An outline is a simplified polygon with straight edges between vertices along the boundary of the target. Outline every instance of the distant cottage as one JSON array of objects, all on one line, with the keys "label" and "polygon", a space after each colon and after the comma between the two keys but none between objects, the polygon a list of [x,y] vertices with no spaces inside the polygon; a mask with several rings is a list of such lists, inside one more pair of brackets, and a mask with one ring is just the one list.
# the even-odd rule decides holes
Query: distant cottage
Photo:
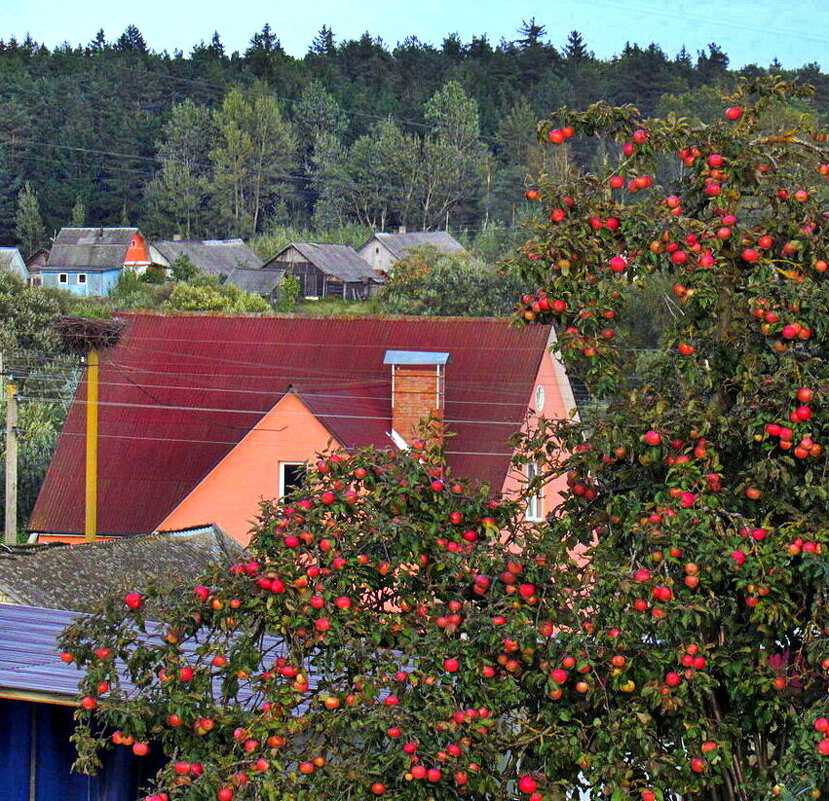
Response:
[{"label": "distant cottage", "polygon": [[40,283],[45,287],[65,290],[80,296],[104,296],[110,293],[124,270],[132,270],[141,274],[152,264],[148,243],[138,228],[63,228],[55,239],[45,265],[40,270]]},{"label": "distant cottage", "polygon": [[379,232],[357,249],[357,253],[376,271],[382,274],[389,274],[395,262],[405,259],[413,251],[421,247],[430,246],[443,253],[460,253],[465,252],[465,248],[447,232],[443,231],[428,232],[422,231],[408,233],[404,232],[394,233]]},{"label": "distant cottage", "polygon": [[28,282],[30,278],[30,274],[25,262],[20,252],[17,248],[7,247],[0,247],[0,271],[9,272],[24,281]]},{"label": "distant cottage", "polygon": [[265,269],[280,269],[293,275],[300,283],[300,294],[307,298],[337,297],[347,300],[364,300],[378,290],[383,280],[363,258],[350,246],[338,244],[322,244],[293,242],[283,249],[265,265]]},{"label": "distant cottage", "polygon": [[239,238],[220,240],[188,240],[180,239],[153,241],[150,246],[161,258],[154,258],[161,266],[168,267],[181,257],[186,257],[200,272],[211,275],[222,275],[229,276],[235,269],[260,269],[264,262]]}]

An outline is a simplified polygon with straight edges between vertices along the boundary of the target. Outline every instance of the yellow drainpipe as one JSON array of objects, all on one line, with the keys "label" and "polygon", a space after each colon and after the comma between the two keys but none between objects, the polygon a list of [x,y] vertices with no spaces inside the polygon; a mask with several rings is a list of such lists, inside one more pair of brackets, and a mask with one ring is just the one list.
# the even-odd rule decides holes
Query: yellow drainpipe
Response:
[{"label": "yellow drainpipe", "polygon": [[98,377],[99,359],[97,351],[91,350],[88,354],[87,363],[86,446],[85,497],[85,541],[90,542],[97,540],[97,483],[98,461]]}]

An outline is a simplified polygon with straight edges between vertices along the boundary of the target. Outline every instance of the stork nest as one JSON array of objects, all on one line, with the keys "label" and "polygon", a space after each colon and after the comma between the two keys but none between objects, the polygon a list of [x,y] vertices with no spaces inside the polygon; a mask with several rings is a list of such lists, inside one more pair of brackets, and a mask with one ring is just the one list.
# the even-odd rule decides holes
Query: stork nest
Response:
[{"label": "stork nest", "polygon": [[100,350],[115,346],[118,342],[126,326],[125,321],[118,319],[100,319],[77,317],[60,317],[53,324],[53,329],[62,341],[65,350],[70,353],[78,355],[85,355],[94,350]]}]

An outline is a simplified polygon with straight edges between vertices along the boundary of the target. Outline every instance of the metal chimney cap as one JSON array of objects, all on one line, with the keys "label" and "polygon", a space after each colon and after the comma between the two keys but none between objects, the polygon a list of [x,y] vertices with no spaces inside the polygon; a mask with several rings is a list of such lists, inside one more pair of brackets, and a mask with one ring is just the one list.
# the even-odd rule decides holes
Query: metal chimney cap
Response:
[{"label": "metal chimney cap", "polygon": [[406,351],[390,350],[385,352],[384,364],[393,365],[445,365],[449,360],[450,354],[446,352],[412,351]]}]

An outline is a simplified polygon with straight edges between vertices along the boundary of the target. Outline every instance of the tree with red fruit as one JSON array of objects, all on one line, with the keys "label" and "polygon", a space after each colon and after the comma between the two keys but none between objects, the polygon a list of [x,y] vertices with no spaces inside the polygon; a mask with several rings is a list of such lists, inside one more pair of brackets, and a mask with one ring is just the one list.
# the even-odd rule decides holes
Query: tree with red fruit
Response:
[{"label": "tree with red fruit", "polygon": [[[539,125],[539,138],[568,122],[578,135],[601,137],[622,154],[606,175],[585,173],[563,186],[540,184],[540,203],[556,209],[563,194],[576,200],[562,221],[542,215],[535,235],[516,260],[519,270],[539,289],[523,298],[519,316],[527,323],[556,325],[563,360],[587,386],[593,400],[578,422],[549,422],[523,441],[528,460],[547,463],[548,476],[565,471],[572,491],[549,523],[563,549],[578,555],[543,591],[570,598],[555,621],[561,629],[545,656],[557,669],[572,654],[586,667],[581,695],[569,675],[563,695],[540,713],[541,723],[558,727],[556,742],[533,764],[549,778],[590,784],[596,796],[736,800],[817,796],[829,788],[825,719],[829,710],[829,462],[829,327],[827,150],[825,132],[813,129],[769,130],[767,111],[793,95],[807,97],[809,88],[766,79],[741,83],[719,123],[693,129],[684,119],[642,120],[634,109],[597,105],[580,114],[564,110]],[[671,311],[657,350],[641,353],[629,333],[650,285],[669,287],[661,301]],[[575,489],[586,483],[596,489],[590,501]],[[611,339],[601,335],[611,318],[618,332]],[[556,565],[567,560],[561,549],[547,557]]]}]

